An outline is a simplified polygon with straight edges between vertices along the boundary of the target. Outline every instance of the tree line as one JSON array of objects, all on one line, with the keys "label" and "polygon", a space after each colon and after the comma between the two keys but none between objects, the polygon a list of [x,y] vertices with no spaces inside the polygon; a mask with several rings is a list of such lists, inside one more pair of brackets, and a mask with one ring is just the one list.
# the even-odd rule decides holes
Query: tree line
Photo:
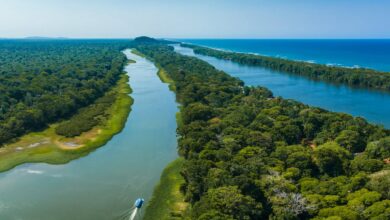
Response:
[{"label": "tree line", "polygon": [[186,56],[175,53],[172,47],[154,42],[141,40],[134,44],[136,49],[163,68],[174,82],[177,99],[181,105],[181,122],[178,128],[178,150],[180,155],[185,158],[185,165],[181,172],[186,182],[180,187],[191,206],[182,219],[220,220],[233,219],[380,219],[388,219],[390,215],[390,167],[386,162],[390,155],[390,131],[372,124],[361,118],[308,106],[296,101],[273,96],[272,92],[263,87],[247,87],[242,81],[216,69],[208,63],[193,57]]},{"label": "tree line", "polygon": [[[129,41],[111,40],[40,40],[36,41],[24,40],[0,40],[0,145],[28,132],[40,130],[49,124],[72,116],[77,110],[90,104],[103,95],[117,82],[123,72],[123,67],[126,62],[126,56],[120,52],[127,46]],[[78,129],[76,126],[69,129]],[[77,135],[80,132],[72,132]]]},{"label": "tree line", "polygon": [[180,44],[184,47],[192,48],[195,53],[210,56],[235,62],[246,65],[259,66],[282,72],[303,76],[311,79],[324,81],[337,84],[342,84],[354,87],[366,88],[386,91],[390,91],[390,73],[386,72],[382,72],[370,69],[362,68],[356,68],[338,67],[312,63],[300,61],[296,61],[273,57],[243,53],[231,52],[219,50],[188,44]]}]

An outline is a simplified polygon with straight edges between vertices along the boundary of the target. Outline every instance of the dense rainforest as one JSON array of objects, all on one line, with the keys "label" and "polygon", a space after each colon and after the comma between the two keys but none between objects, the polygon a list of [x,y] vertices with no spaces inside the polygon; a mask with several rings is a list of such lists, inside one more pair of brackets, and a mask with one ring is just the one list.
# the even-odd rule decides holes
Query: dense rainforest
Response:
[{"label": "dense rainforest", "polygon": [[[196,58],[182,55],[174,52],[172,47],[151,41],[139,40],[135,45],[136,49],[163,69],[173,81],[177,99],[181,104],[181,122],[178,128],[179,142],[179,153],[186,160],[181,173],[186,183],[180,187],[190,205],[182,219],[220,220],[239,219],[369,219],[385,220],[390,218],[390,131],[378,126],[367,123],[364,119],[346,114],[330,112],[319,108],[311,107],[295,101],[273,96],[272,92],[262,87],[248,87],[241,81]],[[308,69],[302,68],[302,73]],[[386,83],[383,79],[382,85]]]},{"label": "dense rainforest", "polygon": [[195,53],[233,61],[241,64],[264,67],[274,70],[307,77],[316,80],[322,80],[331,83],[349,85],[347,86],[366,88],[386,91],[390,91],[390,73],[386,72],[381,72],[370,69],[360,68],[337,67],[300,61],[296,61],[273,57],[251,54],[245,53],[241,53],[218,50],[200,46],[187,44],[180,44],[184,47],[192,48]]},{"label": "dense rainforest", "polygon": [[[52,123],[71,116],[81,108],[93,103],[96,99],[103,96],[118,80],[123,72],[123,67],[126,62],[126,57],[121,52],[129,41],[115,40],[0,40],[0,146],[12,139],[28,132],[41,129]],[[67,126],[68,124],[61,125],[57,132],[66,136],[74,136],[91,127],[95,123],[91,118],[104,107],[102,103],[99,107],[94,109],[95,113],[91,112],[82,114],[74,124],[83,126]],[[111,102],[102,99],[100,103]]]}]

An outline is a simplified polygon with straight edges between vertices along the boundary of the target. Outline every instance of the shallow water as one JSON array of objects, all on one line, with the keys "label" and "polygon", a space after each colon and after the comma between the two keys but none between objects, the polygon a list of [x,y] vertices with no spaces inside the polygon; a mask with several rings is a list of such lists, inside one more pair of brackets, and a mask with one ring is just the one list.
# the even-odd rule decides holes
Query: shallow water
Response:
[{"label": "shallow water", "polygon": [[299,76],[295,76],[285,73],[278,72],[263,68],[244,65],[212,57],[194,54],[193,49],[181,47],[175,44],[175,50],[180,53],[185,55],[194,56],[206,61],[217,68],[226,72],[235,77],[237,77],[244,81],[246,85],[263,86],[271,90],[275,96],[281,96],[285,98],[297,100],[309,105],[323,108],[332,111],[348,113],[355,116],[360,116],[371,122],[385,126],[386,128],[390,128],[390,93],[374,91],[363,89],[356,89],[345,86],[339,86],[312,80]]},{"label": "shallow water", "polygon": [[178,110],[174,94],[169,90],[167,85],[162,83],[156,74],[157,70],[152,63],[127,51],[126,55],[137,62],[125,67],[130,77],[130,84],[133,90],[134,104],[124,129],[105,145],[85,157],[63,165],[33,164],[26,164],[0,174],[0,219],[11,220],[15,219],[38,220],[64,220],[91,219],[95,220],[128,219],[128,214],[135,200],[139,197],[145,198],[146,202],[150,199],[152,192],[160,177],[161,172],[168,163],[177,157],[176,124],[175,114]]}]

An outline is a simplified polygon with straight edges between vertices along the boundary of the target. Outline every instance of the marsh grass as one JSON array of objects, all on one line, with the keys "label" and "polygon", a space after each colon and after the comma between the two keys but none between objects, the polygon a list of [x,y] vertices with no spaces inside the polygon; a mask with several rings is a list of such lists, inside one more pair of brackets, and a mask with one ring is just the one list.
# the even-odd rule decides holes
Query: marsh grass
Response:
[{"label": "marsh grass", "polygon": [[95,149],[105,144],[116,134],[120,132],[123,128],[130,112],[133,100],[128,94],[132,92],[128,83],[129,77],[124,73],[115,87],[111,89],[108,93],[115,93],[116,100],[114,101],[113,105],[108,108],[105,113],[106,117],[104,121],[100,123],[89,131],[83,133],[79,136],[71,138],[67,138],[56,134],[55,129],[60,123],[53,124],[43,131],[30,133],[21,137],[15,142],[7,145],[0,149],[0,172],[8,170],[18,165],[25,163],[33,163],[42,162],[52,164],[62,164],[86,155]]},{"label": "marsh grass", "polygon": [[153,195],[146,208],[144,218],[146,220],[164,220],[181,219],[188,205],[184,200],[184,195],[180,191],[180,186],[184,183],[184,179],[180,174],[184,162],[184,158],[179,158],[169,164],[164,170],[161,176],[159,184],[154,189]]},{"label": "marsh grass", "polygon": [[161,81],[165,83],[169,84],[169,89],[172,91],[176,91],[175,83],[174,82],[169,76],[165,70],[161,68],[160,67],[158,72],[159,73],[157,73]]}]

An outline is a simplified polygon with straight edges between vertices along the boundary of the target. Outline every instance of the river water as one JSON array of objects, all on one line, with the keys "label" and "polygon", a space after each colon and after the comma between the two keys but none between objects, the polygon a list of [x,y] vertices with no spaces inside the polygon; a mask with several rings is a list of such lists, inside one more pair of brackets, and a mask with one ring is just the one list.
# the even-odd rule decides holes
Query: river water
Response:
[{"label": "river water", "polygon": [[22,165],[9,171],[0,174],[0,219],[9,220],[67,220],[90,219],[97,220],[124,219],[137,197],[145,197],[146,203],[150,199],[153,189],[158,182],[161,172],[168,163],[177,157],[176,123],[175,114],[178,110],[174,94],[169,90],[167,85],[162,83],[156,74],[157,70],[153,63],[131,53],[128,49],[125,54],[137,63],[126,66],[126,70],[130,77],[130,84],[133,90],[134,104],[124,129],[105,145],[85,157],[63,165],[33,164]]},{"label": "river water", "polygon": [[270,70],[265,68],[243,65],[233,62],[212,57],[195,54],[192,49],[182,47],[178,45],[174,45],[176,51],[182,54],[196,57],[206,61],[217,68],[226,72],[235,77],[237,77],[244,81],[246,85],[259,86],[264,86],[271,90],[275,96],[281,96],[285,98],[297,100],[309,105],[323,108],[332,111],[348,113],[355,116],[360,116],[371,122],[385,126],[386,128],[390,128],[390,93],[374,91],[363,89],[357,89],[344,86],[340,86],[308,79],[300,76],[296,76],[285,73]]}]

